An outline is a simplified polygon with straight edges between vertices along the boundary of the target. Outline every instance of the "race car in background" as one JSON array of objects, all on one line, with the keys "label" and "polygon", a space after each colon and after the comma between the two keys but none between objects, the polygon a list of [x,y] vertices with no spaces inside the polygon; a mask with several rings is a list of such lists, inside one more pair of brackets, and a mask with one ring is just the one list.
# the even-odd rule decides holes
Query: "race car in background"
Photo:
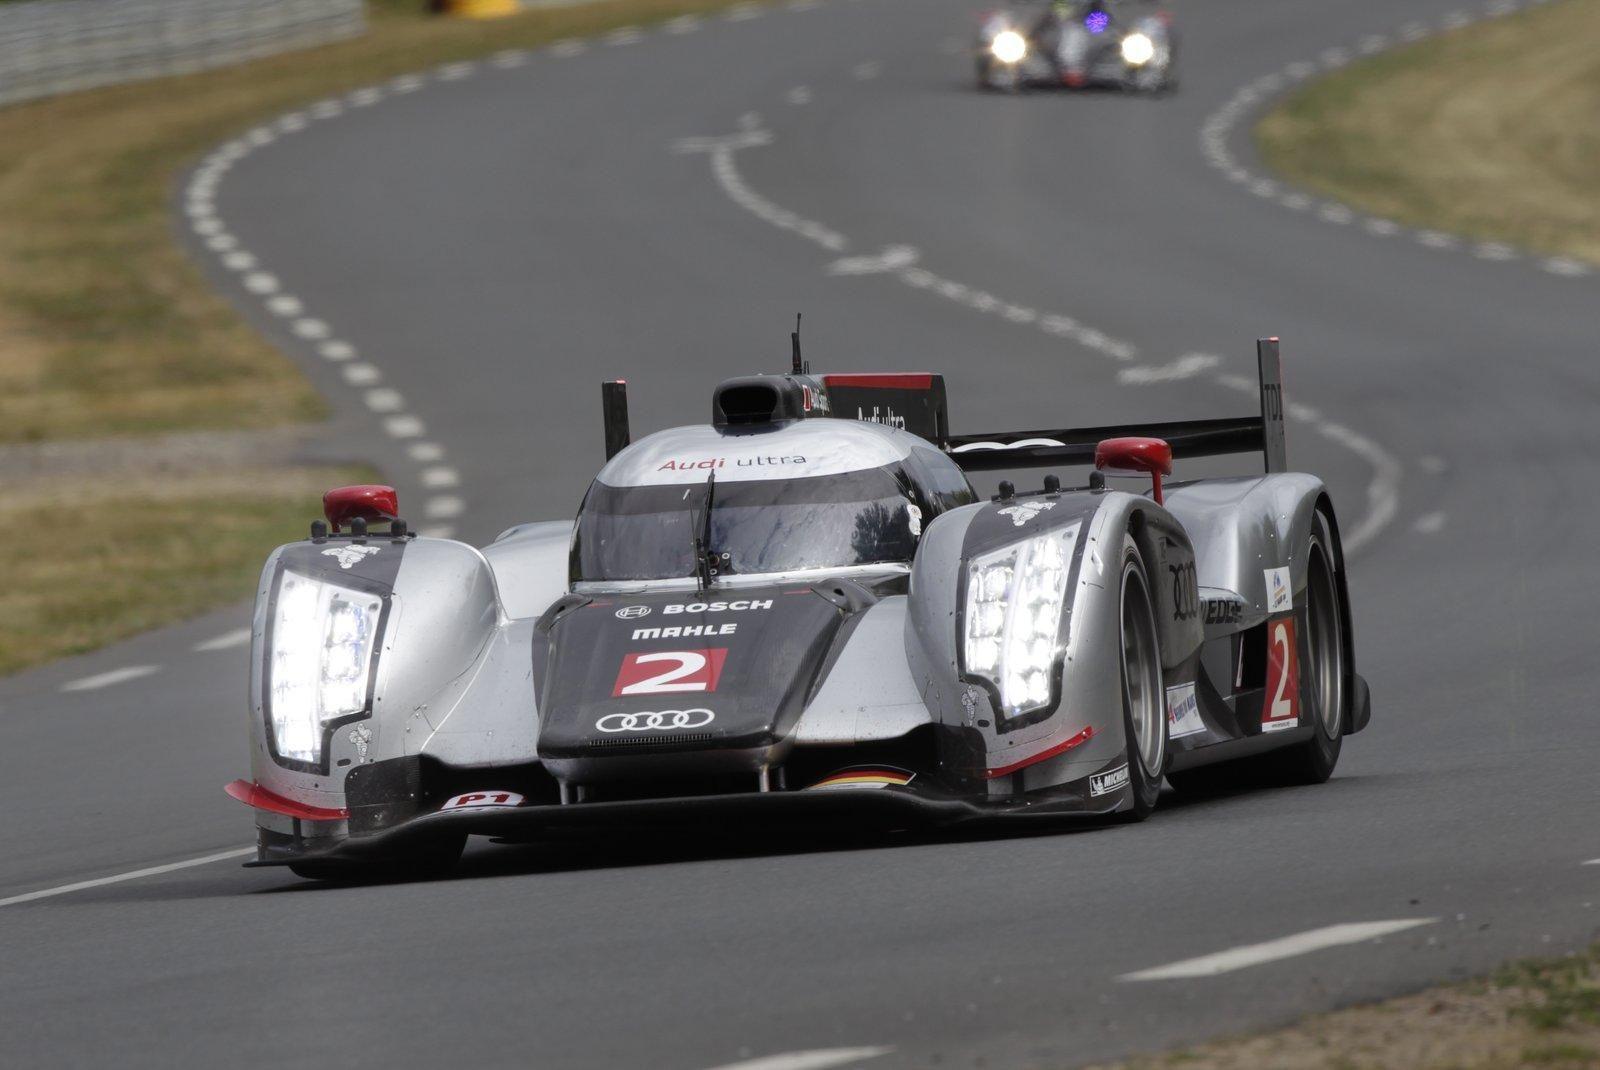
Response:
[{"label": "race car in background", "polygon": [[1174,63],[1176,46],[1169,13],[1139,2],[1104,0],[1053,0],[1041,12],[1028,16],[1005,10],[987,15],[981,25],[976,55],[977,76],[980,87],[1010,91],[1043,86],[1116,87],[1145,92],[1162,92],[1175,86]]},{"label": "race car in background", "polygon": [[[711,421],[630,440],[624,384],[603,385],[606,458],[573,521],[521,524],[483,548],[409,532],[391,487],[332,490],[309,539],[276,549],[261,574],[254,619],[248,718],[252,776],[227,787],[256,814],[259,865],[286,865],[306,878],[433,871],[453,865],[470,833],[523,843],[578,829],[746,823],[758,835],[778,821],[842,820],[886,827],[1075,815],[1143,819],[1155,808],[1164,777],[1178,790],[1207,791],[1261,779],[1316,784],[1332,774],[1345,736],[1367,725],[1371,701],[1355,664],[1345,560],[1331,496],[1319,478],[1286,470],[1277,339],[1258,342],[1260,415],[1144,425],[951,436],[942,376],[926,374],[811,375],[796,353],[792,373],[728,379],[711,394]],[[1085,484],[1069,488],[1053,473],[1027,491],[1002,480],[994,498],[979,496],[966,473],[1094,465]],[[1166,483],[1175,459],[1255,453],[1265,473]],[[1134,473],[1132,491],[1108,487],[1105,472]]]}]

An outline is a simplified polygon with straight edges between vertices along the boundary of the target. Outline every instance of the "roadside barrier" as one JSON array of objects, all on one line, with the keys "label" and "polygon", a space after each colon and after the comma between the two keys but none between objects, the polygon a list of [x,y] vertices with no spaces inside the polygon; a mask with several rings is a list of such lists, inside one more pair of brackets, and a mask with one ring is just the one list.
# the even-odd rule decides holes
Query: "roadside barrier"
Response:
[{"label": "roadside barrier", "polygon": [[366,29],[363,0],[33,0],[0,4],[0,106],[83,89],[201,70],[359,35]]}]

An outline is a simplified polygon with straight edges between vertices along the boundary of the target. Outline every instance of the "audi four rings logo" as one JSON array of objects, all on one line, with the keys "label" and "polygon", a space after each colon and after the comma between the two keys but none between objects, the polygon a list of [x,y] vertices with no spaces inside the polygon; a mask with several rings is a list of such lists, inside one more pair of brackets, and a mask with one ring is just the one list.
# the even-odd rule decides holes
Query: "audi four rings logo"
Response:
[{"label": "audi four rings logo", "polygon": [[650,607],[646,605],[634,605],[621,608],[615,611],[616,618],[627,620],[640,618],[647,615],[651,612]]},{"label": "audi four rings logo", "polygon": [[671,710],[652,712],[610,714],[599,719],[595,726],[597,730],[609,733],[698,728],[709,725],[715,718],[714,712],[704,707],[685,710]]}]

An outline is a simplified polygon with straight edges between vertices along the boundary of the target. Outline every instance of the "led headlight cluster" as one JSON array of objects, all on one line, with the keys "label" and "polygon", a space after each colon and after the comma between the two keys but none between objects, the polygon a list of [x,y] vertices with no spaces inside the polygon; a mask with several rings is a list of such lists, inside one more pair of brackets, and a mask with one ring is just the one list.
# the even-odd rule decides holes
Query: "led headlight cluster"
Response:
[{"label": "led headlight cluster", "polygon": [[968,564],[965,610],[964,665],[967,675],[985,678],[996,687],[1005,716],[1015,716],[1046,707],[1051,701],[1058,632],[1065,595],[1068,569],[1080,525],[1074,524],[973,558]]},{"label": "led headlight cluster", "polygon": [[1121,43],[1121,53],[1125,62],[1132,66],[1141,66],[1149,62],[1155,56],[1155,48],[1152,39],[1144,33],[1138,32],[1133,32],[1124,37]]},{"label": "led headlight cluster", "polygon": [[276,754],[280,759],[320,765],[323,734],[327,725],[367,712],[372,670],[384,600],[377,594],[315,579],[286,570],[281,575],[272,621],[271,648],[268,652],[267,708]]},{"label": "led headlight cluster", "polygon": [[1021,34],[1014,30],[1007,29],[997,34],[991,42],[991,50],[994,56],[1003,63],[1012,64],[1019,62],[1025,55],[1027,50],[1026,40]]}]

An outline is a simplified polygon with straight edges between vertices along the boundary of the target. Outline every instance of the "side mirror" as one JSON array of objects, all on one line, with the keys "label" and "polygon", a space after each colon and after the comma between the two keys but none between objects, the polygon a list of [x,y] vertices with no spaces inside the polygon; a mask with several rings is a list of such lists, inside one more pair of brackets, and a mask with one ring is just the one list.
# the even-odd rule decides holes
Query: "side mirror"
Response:
[{"label": "side mirror", "polygon": [[1102,440],[1097,444],[1095,454],[1096,469],[1120,471],[1147,472],[1152,476],[1153,499],[1158,504],[1163,504],[1162,477],[1172,473],[1172,450],[1170,444],[1163,439],[1138,437],[1125,437]]},{"label": "side mirror", "polygon": [[385,485],[355,485],[332,489],[323,496],[324,514],[336,535],[343,525],[358,519],[368,522],[376,520],[394,521],[399,514],[397,492],[393,487]]}]

